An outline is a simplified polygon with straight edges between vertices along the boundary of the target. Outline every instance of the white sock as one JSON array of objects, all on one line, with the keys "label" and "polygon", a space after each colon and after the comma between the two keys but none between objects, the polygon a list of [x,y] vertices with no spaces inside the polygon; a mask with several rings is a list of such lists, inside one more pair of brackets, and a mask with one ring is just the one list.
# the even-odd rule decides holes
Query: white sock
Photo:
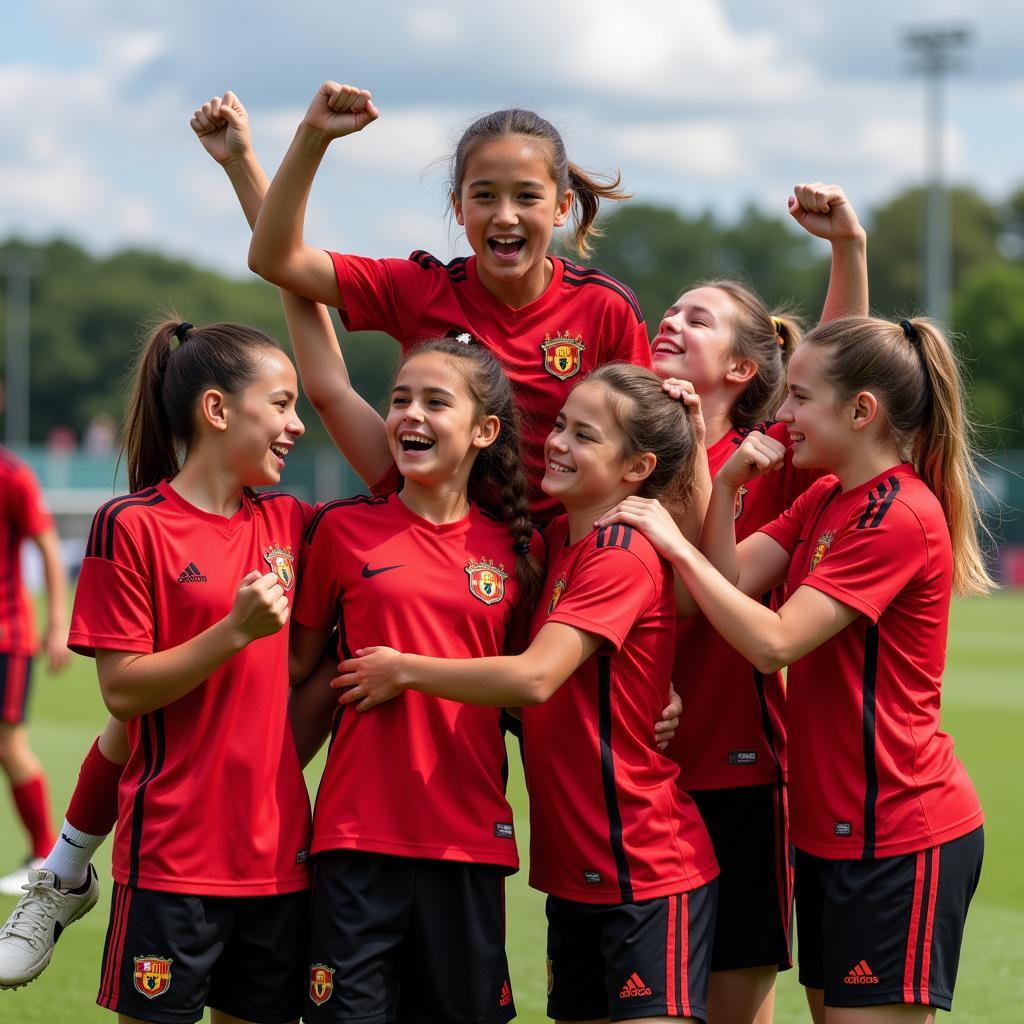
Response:
[{"label": "white sock", "polygon": [[85,882],[88,876],[88,867],[95,853],[105,840],[107,835],[97,836],[82,832],[75,828],[65,818],[59,836],[53,848],[42,865],[42,869],[53,872],[57,877],[62,888],[77,888]]}]

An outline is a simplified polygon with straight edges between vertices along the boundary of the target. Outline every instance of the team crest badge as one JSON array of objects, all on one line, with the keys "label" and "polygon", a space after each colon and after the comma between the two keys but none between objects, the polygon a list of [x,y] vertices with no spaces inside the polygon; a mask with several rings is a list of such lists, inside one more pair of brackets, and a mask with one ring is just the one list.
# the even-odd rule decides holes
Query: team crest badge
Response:
[{"label": "team crest badge", "polygon": [[294,557],[290,547],[268,547],[264,553],[264,558],[281,583],[285,591],[291,591],[295,580],[294,571]]},{"label": "team crest badge", "polygon": [[813,570],[822,560],[829,549],[835,534],[831,531],[827,531],[819,537],[812,556],[810,564],[810,570]]},{"label": "team crest badge", "polygon": [[334,970],[321,962],[310,966],[310,976],[309,995],[311,1000],[318,1006],[326,1002],[331,996],[333,992],[333,978]]},{"label": "team crest badge", "polygon": [[478,562],[469,562],[465,569],[468,576],[468,583],[470,591],[476,598],[488,605],[496,604],[501,601],[505,593],[505,582],[508,577],[508,573],[504,571],[504,565],[492,563],[486,559],[482,559]]},{"label": "team crest badge", "polygon": [[734,520],[738,520],[742,514],[744,509],[744,496],[748,493],[748,489],[744,486],[740,486],[736,494],[734,509]]},{"label": "team crest badge", "polygon": [[582,353],[585,347],[582,340],[582,334],[573,336],[567,333],[556,334],[554,338],[546,334],[541,347],[544,354],[544,366],[549,373],[561,380],[565,380],[579,372],[582,360]]},{"label": "team crest badge", "polygon": [[552,590],[548,608],[548,615],[551,615],[555,610],[563,593],[566,588],[566,581],[564,576],[559,576],[556,580]]},{"label": "team crest badge", "polygon": [[154,999],[168,991],[171,983],[171,969],[172,959],[156,957],[134,957],[134,985],[137,991],[149,999]]}]

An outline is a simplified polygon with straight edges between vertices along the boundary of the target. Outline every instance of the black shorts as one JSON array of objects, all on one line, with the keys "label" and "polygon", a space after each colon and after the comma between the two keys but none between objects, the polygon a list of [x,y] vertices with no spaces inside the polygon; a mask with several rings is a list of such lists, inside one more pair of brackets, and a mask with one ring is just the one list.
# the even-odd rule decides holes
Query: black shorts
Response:
[{"label": "black shorts", "polygon": [[827,860],[796,851],[796,901],[799,944],[799,972],[801,985],[824,990],[826,1006],[845,1007],[915,1003],[950,1010],[967,910],[979,880],[984,846],[982,828],[956,840],[916,853],[872,860]]},{"label": "black shorts", "polygon": [[26,655],[0,653],[0,722],[11,724],[19,724],[25,721],[30,690],[32,658]]},{"label": "black shorts", "polygon": [[709,832],[720,868],[717,915],[711,966],[712,972],[766,966],[785,970],[792,966],[791,922],[792,918],[792,871],[789,860],[786,791],[783,785],[770,784],[746,787],[690,792]]},{"label": "black shorts", "polygon": [[362,1024],[426,1021],[504,1024],[515,1016],[504,944],[504,882],[507,869],[497,866],[401,857],[352,851],[333,851],[316,855],[306,987],[306,1022],[358,1022]]},{"label": "black shorts", "polygon": [[717,879],[689,893],[614,905],[588,904],[549,896],[547,900],[548,933],[548,1016],[561,1021],[579,1021],[609,1018],[614,1021],[657,1016],[692,1017],[705,1020],[717,891]]},{"label": "black shorts", "polygon": [[172,894],[114,884],[97,1003],[119,1013],[160,1024],[192,1024],[203,1017],[204,1005],[257,1024],[282,1024],[295,1019],[301,1014],[304,986],[303,952],[308,926],[309,891],[264,897],[219,897]]}]

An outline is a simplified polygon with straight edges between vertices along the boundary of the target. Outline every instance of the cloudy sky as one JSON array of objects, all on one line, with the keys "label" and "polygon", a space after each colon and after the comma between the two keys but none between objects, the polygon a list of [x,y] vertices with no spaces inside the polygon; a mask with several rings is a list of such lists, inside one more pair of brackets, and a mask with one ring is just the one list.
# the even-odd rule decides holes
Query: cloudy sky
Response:
[{"label": "cloudy sky", "polygon": [[950,177],[999,198],[1024,181],[1024,9],[1005,0],[817,0],[517,0],[513,3],[454,0],[381,0],[371,5],[319,0],[141,4],[136,0],[36,0],[7,6],[0,41],[0,237],[69,235],[99,253],[130,243],[158,248],[237,275],[245,273],[247,231],[221,172],[204,156],[187,125],[192,109],[211,95],[233,88],[251,112],[258,154],[272,173],[319,82],[330,77],[372,89],[383,116],[364,133],[335,143],[314,187],[308,235],[313,242],[370,255],[401,255],[425,247],[446,259],[466,246],[445,220],[444,160],[462,128],[476,115],[511,104],[536,108],[563,130],[571,159],[593,170],[621,167],[626,185],[642,199],[734,215],[749,201],[781,213],[793,181],[839,180],[862,208],[920,180],[925,172],[922,80],[911,74],[901,37],[918,24],[970,24],[974,34],[962,71],[950,79],[946,143]]}]

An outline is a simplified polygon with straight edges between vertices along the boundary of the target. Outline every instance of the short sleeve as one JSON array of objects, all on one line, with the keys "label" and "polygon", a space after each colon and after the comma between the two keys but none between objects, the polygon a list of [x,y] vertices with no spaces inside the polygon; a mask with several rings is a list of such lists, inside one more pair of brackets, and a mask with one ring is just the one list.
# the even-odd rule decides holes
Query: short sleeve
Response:
[{"label": "short sleeve", "polygon": [[337,609],[341,594],[341,590],[336,572],[338,540],[332,541],[330,522],[322,519],[314,526],[312,534],[303,545],[301,562],[303,570],[293,608],[293,618],[302,625],[312,629],[332,629],[337,621]]},{"label": "short sleeve", "polygon": [[412,329],[427,294],[423,287],[427,272],[409,260],[389,258],[381,260],[330,252],[335,270],[342,306],[339,312],[347,329],[352,331],[369,330],[384,331],[404,344],[411,342]]},{"label": "short sleeve", "polygon": [[651,606],[658,594],[658,585],[644,561],[629,550],[619,547],[595,548],[578,564],[554,611],[547,617],[546,622],[558,622],[603,637],[617,650],[621,648],[629,632],[640,616]]},{"label": "short sleeve", "polygon": [[892,600],[917,576],[927,569],[929,560],[927,540],[922,525],[912,510],[897,500],[877,525],[847,528],[833,543],[822,559],[799,584],[809,586],[862,613],[873,623],[877,622]]},{"label": "short sleeve", "polygon": [[[68,642],[68,646],[78,653],[93,656],[96,649],[127,651],[144,654],[153,652],[155,647],[154,611],[150,588],[148,561],[140,546],[127,528],[117,519],[102,546],[90,545],[90,550],[100,551],[84,558],[76,590]],[[95,519],[92,531],[95,537],[97,527]]]}]

